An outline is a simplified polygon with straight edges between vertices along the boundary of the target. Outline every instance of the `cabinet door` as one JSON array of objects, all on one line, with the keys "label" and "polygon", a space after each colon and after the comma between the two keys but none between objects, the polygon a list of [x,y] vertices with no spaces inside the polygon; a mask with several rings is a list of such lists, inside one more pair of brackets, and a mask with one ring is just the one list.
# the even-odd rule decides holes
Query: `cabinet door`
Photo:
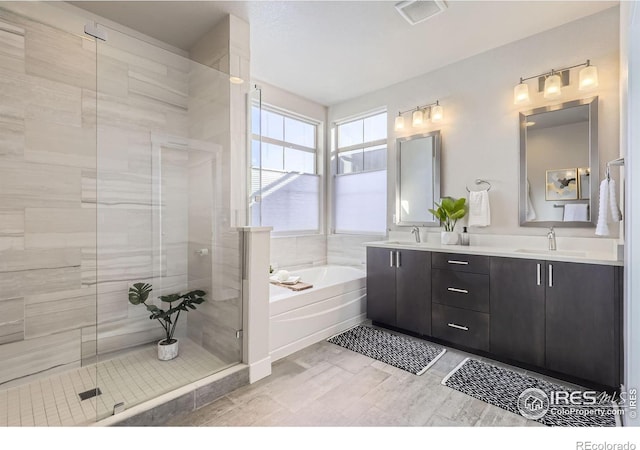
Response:
[{"label": "cabinet door", "polygon": [[396,324],[396,273],[394,253],[396,250],[385,248],[368,247],[367,250],[367,317],[373,321],[395,326]]},{"label": "cabinet door", "polygon": [[547,262],[546,305],[546,368],[612,387],[619,387],[619,294],[615,267],[589,264]]},{"label": "cabinet door", "polygon": [[403,329],[425,335],[431,335],[431,252],[421,251],[401,250],[397,261],[396,278],[396,325]]},{"label": "cabinet door", "polygon": [[545,261],[511,258],[491,258],[490,281],[490,348],[492,353],[509,359],[542,367],[545,362]]}]

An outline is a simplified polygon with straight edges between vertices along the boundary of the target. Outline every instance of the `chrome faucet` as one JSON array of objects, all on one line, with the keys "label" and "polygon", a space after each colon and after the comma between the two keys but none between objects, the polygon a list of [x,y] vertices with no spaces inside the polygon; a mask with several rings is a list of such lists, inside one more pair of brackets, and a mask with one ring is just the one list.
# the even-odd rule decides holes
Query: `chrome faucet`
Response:
[{"label": "chrome faucet", "polygon": [[421,242],[420,237],[420,232],[418,227],[416,226],[414,226],[411,231],[411,233],[415,235],[416,243],[420,243]]},{"label": "chrome faucet", "polygon": [[556,247],[556,237],[555,232],[553,227],[551,227],[550,230],[547,235],[548,240],[549,244],[549,250],[554,252],[557,248]]}]

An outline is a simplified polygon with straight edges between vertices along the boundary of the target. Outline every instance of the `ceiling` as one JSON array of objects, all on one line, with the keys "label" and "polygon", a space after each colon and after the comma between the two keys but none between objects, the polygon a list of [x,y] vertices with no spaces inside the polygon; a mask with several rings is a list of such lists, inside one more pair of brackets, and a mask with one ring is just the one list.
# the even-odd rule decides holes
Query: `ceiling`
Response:
[{"label": "ceiling", "polygon": [[324,105],[332,105],[417,76],[474,55],[618,5],[618,1],[447,1],[448,8],[442,13],[414,26],[409,25],[394,9],[395,1],[263,1],[88,1],[71,3],[160,40],[186,50],[227,14],[234,14],[251,24],[251,68],[252,78],[280,87]]}]

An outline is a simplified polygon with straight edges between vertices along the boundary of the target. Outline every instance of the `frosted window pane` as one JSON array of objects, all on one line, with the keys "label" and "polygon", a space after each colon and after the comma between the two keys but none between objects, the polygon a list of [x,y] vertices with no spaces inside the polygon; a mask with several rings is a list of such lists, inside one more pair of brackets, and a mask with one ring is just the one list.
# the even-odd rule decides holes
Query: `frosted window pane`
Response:
[{"label": "frosted window pane", "polygon": [[364,119],[364,141],[369,142],[382,139],[386,139],[387,135],[387,116],[386,112],[381,114]]},{"label": "frosted window pane", "polygon": [[338,154],[339,162],[338,173],[342,174],[346,174],[356,172],[361,172],[364,166],[363,155],[362,149],[352,151],[342,152]]},{"label": "frosted window pane", "polygon": [[315,174],[315,153],[288,148],[285,148],[285,171],[292,171]]},{"label": "frosted window pane", "polygon": [[338,126],[338,147],[340,148],[358,144],[363,143],[363,120],[359,120],[344,124]]},{"label": "frosted window pane", "polygon": [[370,147],[364,149],[364,171],[377,170],[381,170],[386,169],[387,155],[387,148],[385,144],[381,146]]},{"label": "frosted window pane", "polygon": [[284,118],[280,115],[266,110],[262,110],[262,135],[268,137],[282,141],[284,137],[283,135],[284,133],[283,122]]},{"label": "frosted window pane", "polygon": [[386,232],[387,173],[385,169],[380,171],[369,172],[340,176],[335,178],[335,222],[336,232],[363,232],[382,233]]},{"label": "frosted window pane", "polygon": [[261,191],[262,203],[262,226],[273,226],[274,232],[291,231],[317,231],[319,227],[319,176],[315,175],[277,172],[262,170],[263,186]]},{"label": "frosted window pane", "polygon": [[284,170],[283,159],[283,147],[263,142],[262,145],[262,167],[266,169]]},{"label": "frosted window pane", "polygon": [[291,143],[311,148],[315,148],[315,126],[301,121],[286,117],[284,118],[285,129],[285,142]]}]

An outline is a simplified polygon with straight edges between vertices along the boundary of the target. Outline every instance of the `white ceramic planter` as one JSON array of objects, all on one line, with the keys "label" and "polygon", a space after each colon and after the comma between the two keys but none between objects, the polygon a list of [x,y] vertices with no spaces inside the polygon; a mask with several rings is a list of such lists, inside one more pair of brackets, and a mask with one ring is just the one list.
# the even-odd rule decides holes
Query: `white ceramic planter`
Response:
[{"label": "white ceramic planter", "polygon": [[458,244],[459,238],[459,233],[455,232],[441,231],[441,244],[446,245],[453,245]]},{"label": "white ceramic planter", "polygon": [[167,361],[176,358],[178,355],[179,341],[176,339],[174,343],[166,345],[162,345],[163,340],[159,341],[157,345],[158,353],[158,359],[163,361]]}]

